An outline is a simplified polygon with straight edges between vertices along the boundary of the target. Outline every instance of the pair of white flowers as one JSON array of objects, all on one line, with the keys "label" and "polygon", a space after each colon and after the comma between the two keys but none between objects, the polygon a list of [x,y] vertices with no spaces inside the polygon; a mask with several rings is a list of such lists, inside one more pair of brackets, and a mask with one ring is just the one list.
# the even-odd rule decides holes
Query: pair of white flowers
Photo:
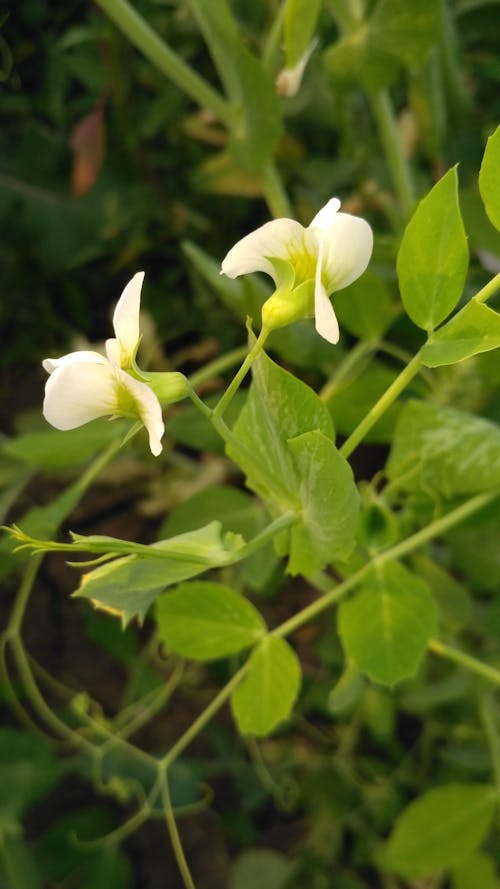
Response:
[{"label": "pair of white flowers", "polygon": [[[232,278],[256,271],[268,273],[275,282],[276,290],[262,308],[262,324],[270,330],[301,318],[314,316],[317,332],[331,343],[338,343],[339,327],[329,295],[355,281],[367,267],[371,255],[373,240],[372,231],[366,220],[339,212],[340,201],[334,197],[323,207],[306,229],[295,220],[284,218],[271,221],[240,240],[224,258],[221,272]],[[163,394],[162,401],[172,402],[188,394],[188,386],[182,374],[162,374],[156,376],[169,379],[157,385],[152,384],[154,375],[145,375],[138,369],[135,360],[140,341],[139,317],[141,290],[145,273],[139,272],[127,284],[117,304],[113,318],[115,337],[106,341],[106,356],[94,351],[74,352],[57,359],[46,359],[42,364],[50,376],[46,385],[43,413],[49,423],[61,430],[73,429],[99,417],[126,416],[140,421],[146,428],[152,453],[157,456],[161,451],[164,426],[160,400],[154,389]]]}]

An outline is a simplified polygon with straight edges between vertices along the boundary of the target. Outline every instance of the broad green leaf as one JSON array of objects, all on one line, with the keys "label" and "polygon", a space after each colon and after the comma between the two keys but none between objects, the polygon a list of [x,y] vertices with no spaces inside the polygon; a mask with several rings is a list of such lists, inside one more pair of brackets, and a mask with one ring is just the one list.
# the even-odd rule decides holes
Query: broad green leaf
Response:
[{"label": "broad green leaf", "polygon": [[378,50],[385,51],[406,67],[411,68],[420,66],[431,49],[439,38],[441,18],[440,4],[434,0],[419,0],[418,4],[409,4],[407,0],[379,0],[370,21],[371,41]]},{"label": "broad green leaf", "polygon": [[489,855],[481,851],[473,853],[473,854],[454,868],[451,876],[453,889],[485,889],[498,889],[498,875],[493,858]]},{"label": "broad green leaf", "polygon": [[359,592],[340,606],[338,619],[339,631],[347,658],[361,671],[374,681],[392,685],[405,678],[414,675],[426,650],[428,640],[436,628],[436,608],[428,586],[422,579],[413,574],[401,564],[396,562],[384,562],[373,570],[362,584]]},{"label": "broad green leaf", "polygon": [[472,300],[454,317],[431,335],[428,342],[424,345],[421,354],[423,364],[429,367],[434,367],[456,363],[479,353],[486,352],[500,347],[500,314],[494,311],[485,305]]},{"label": "broad green leaf", "polygon": [[477,591],[496,592],[500,584],[500,502],[497,500],[469,519],[449,531],[447,537],[453,556],[453,561],[463,576],[465,581],[472,590]]},{"label": "broad green leaf", "polygon": [[485,419],[453,409],[418,401],[410,401],[404,406],[396,427],[391,452],[386,468],[388,478],[407,490],[421,490],[435,496],[438,492],[447,497],[478,492],[500,484],[500,426]]},{"label": "broad green leaf", "polygon": [[477,848],[487,833],[491,823],[497,802],[495,791],[490,786],[451,784],[431,789],[410,804],[399,817],[385,849],[384,861],[390,868],[408,879],[426,877],[445,868],[453,867],[469,857]]},{"label": "broad green leaf", "polygon": [[335,294],[334,301],[335,309],[341,327],[360,338],[377,340],[390,325],[395,313],[389,289],[382,279],[370,271],[366,271],[358,280]]},{"label": "broad green leaf", "polygon": [[451,168],[420,202],[404,233],[397,259],[397,270],[403,304],[408,314],[416,325],[430,332],[445,319],[455,306],[462,293],[468,266],[468,247],[458,201],[458,182],[456,168]]},{"label": "broad green leaf", "polygon": [[160,597],[156,604],[156,615],[159,637],[168,650],[184,657],[203,661],[226,657],[252,645],[265,633],[265,622],[253,605],[239,593],[229,587],[213,582],[198,581],[182,584],[172,591]]},{"label": "broad green leaf", "polygon": [[5,727],[0,730],[0,823],[5,819],[20,820],[32,805],[40,800],[60,778],[62,769],[56,758],[52,747],[48,742],[25,731]]},{"label": "broad green leaf", "polygon": [[286,64],[288,68],[293,68],[301,59],[313,38],[321,5],[321,0],[286,0],[284,28]]},{"label": "broad green leaf", "polygon": [[39,469],[64,469],[75,466],[87,461],[107,445],[125,435],[127,427],[125,423],[112,423],[99,419],[76,429],[63,432],[50,428],[39,431],[22,434],[5,442],[1,448],[4,453]]},{"label": "broad green leaf", "polygon": [[494,133],[488,139],[481,166],[479,176],[479,187],[481,195],[488,217],[497,230],[500,230],[500,126],[498,126]]},{"label": "broad green leaf", "polygon": [[289,717],[300,688],[301,678],[301,670],[297,656],[288,643],[276,636],[267,636],[251,654],[247,670],[242,680],[233,693],[231,701],[234,718],[241,733],[259,736],[266,736],[282,721]]},{"label": "broad green leaf", "polygon": [[336,448],[333,442],[319,431],[315,430],[289,440],[288,445],[292,453],[297,480],[300,486],[298,492],[302,509],[302,521],[292,527],[288,571],[293,574],[302,573],[307,575],[335,560],[347,558],[353,549],[359,514],[359,497],[350,466]]},{"label": "broad green leaf", "polygon": [[188,0],[197,19],[227,93],[233,104],[233,115],[230,146],[235,158],[243,168],[253,172],[261,171],[274,153],[281,133],[281,109],[272,78],[257,58],[251,54],[241,39],[229,6],[226,0]]},{"label": "broad green leaf", "polygon": [[327,48],[324,54],[325,65],[335,79],[341,83],[345,81],[349,83],[361,83],[368,92],[376,92],[387,86],[397,77],[399,66],[396,60],[387,52],[377,48],[372,39],[369,23],[363,23],[335,44]]},{"label": "broad green leaf", "polygon": [[273,849],[258,848],[244,851],[235,859],[230,878],[229,889],[279,889],[285,889],[294,866],[289,857]]},{"label": "broad green leaf", "polygon": [[[125,626],[134,616],[142,621],[151,604],[167,587],[202,573],[210,567],[231,563],[233,548],[230,540],[228,550],[221,535],[221,522],[213,522],[206,526],[153,545],[162,546],[169,555],[160,557],[149,557],[130,555],[99,566],[83,576],[78,589],[73,596],[90,599],[95,606],[116,614]],[[182,554],[182,561],[176,556],[176,550]],[[192,559],[188,559],[191,551]]]},{"label": "broad green leaf", "polygon": [[[470,594],[464,585],[455,578],[438,563],[434,561],[428,556],[423,553],[413,557],[412,566],[418,575],[428,583],[435,597],[440,612],[440,621],[455,631],[460,630],[470,625],[473,614],[472,602]],[[459,531],[462,526],[458,526]]]}]

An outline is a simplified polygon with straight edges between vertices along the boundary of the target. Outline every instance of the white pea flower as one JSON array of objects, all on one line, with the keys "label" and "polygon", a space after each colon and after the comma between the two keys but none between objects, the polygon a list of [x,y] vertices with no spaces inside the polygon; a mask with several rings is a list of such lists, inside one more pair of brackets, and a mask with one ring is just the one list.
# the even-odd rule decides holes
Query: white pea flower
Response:
[{"label": "white pea flower", "polygon": [[231,278],[257,271],[268,273],[275,281],[276,291],[262,307],[262,324],[270,329],[282,326],[301,318],[315,316],[316,331],[333,345],[339,341],[339,326],[329,295],[349,285],[365,271],[372,253],[373,235],[370,225],[362,218],[339,212],[340,201],[333,197],[316,215],[308,227],[304,227],[297,221],[286,218],[272,220],[240,240],[227,254],[222,264],[221,272]]},{"label": "white pea flower", "polygon": [[115,337],[106,341],[106,357],[97,352],[89,351],[72,352],[58,359],[44,359],[43,366],[50,376],[46,383],[43,413],[46,420],[57,429],[66,430],[78,427],[94,419],[105,416],[115,417],[120,416],[133,418],[142,422],[148,432],[151,451],[156,456],[161,453],[164,427],[160,402],[150,386],[136,377],[139,373],[134,362],[140,340],[139,319],[140,299],[144,273],[139,271],[127,284],[117,304],[113,318]]}]

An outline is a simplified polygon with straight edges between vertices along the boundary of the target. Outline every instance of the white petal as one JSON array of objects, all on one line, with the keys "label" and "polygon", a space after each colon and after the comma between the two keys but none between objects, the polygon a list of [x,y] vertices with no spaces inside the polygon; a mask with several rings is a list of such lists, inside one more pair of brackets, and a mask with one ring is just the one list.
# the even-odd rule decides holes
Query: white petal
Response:
[{"label": "white petal", "polygon": [[319,248],[318,260],[316,272],[314,301],[315,303],[315,326],[318,333],[329,342],[334,344],[338,343],[340,334],[338,322],[332,305],[321,279],[322,268],[324,249],[325,244],[321,240]]},{"label": "white petal", "polygon": [[275,272],[267,257],[275,257],[287,260],[295,253],[303,251],[303,244],[304,228],[297,221],[285,218],[270,221],[237,242],[228,253],[222,263],[221,272],[232,279],[251,272],[260,271],[267,273],[275,280]]},{"label": "white petal", "polygon": [[103,364],[107,364],[106,358],[98,352],[82,350],[81,351],[73,352],[56,359],[49,358],[42,361],[43,368],[51,375],[57,368],[70,364],[81,362]]},{"label": "white petal", "polygon": [[165,429],[162,417],[162,411],[160,403],[157,397],[147,384],[137,380],[118,368],[116,372],[120,381],[130,394],[134,400],[136,407],[138,416],[141,420],[148,431],[150,447],[153,455],[157,456],[161,453],[162,449],[161,439]]},{"label": "white petal", "polygon": [[91,363],[87,361],[78,361],[66,362],[55,369],[46,383],[43,413],[46,420],[57,429],[64,430],[73,429],[99,417],[116,414],[117,396],[117,380],[113,367],[100,356],[104,363]]},{"label": "white petal", "polygon": [[338,213],[329,227],[323,231],[322,238],[324,245],[323,278],[328,294],[344,288],[358,278],[365,270],[371,257],[373,246],[373,234],[370,225],[362,218],[342,213]]},{"label": "white petal", "polygon": [[141,292],[144,279],[144,272],[137,272],[124,289],[116,306],[113,317],[113,325],[116,337],[119,341],[121,347],[127,357],[134,356],[140,336],[139,319]]},{"label": "white petal", "polygon": [[311,222],[308,228],[317,228],[323,230],[329,227],[334,220],[341,205],[339,198],[332,198],[327,203],[315,216]]}]

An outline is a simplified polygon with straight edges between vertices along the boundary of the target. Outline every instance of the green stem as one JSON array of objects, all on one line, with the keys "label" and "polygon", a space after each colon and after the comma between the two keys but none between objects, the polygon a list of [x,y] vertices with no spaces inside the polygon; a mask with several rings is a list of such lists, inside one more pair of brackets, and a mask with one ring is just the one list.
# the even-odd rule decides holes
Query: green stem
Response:
[{"label": "green stem", "polygon": [[415,202],[415,193],[410,171],[409,165],[403,151],[401,140],[390,98],[386,89],[378,92],[369,94],[369,99],[393,182],[394,187],[399,200],[403,216],[407,220],[412,212]]},{"label": "green stem", "polygon": [[185,888],[186,889],[196,889],[195,885],[190,872],[181,842],[170,798],[167,773],[167,769],[161,769],[160,774],[160,780],[162,797],[167,827],[173,851]]},{"label": "green stem", "polygon": [[479,676],[499,686],[500,686],[500,671],[455,648],[448,645],[437,639],[431,639],[428,643],[428,647],[430,651],[467,669]]},{"label": "green stem", "polygon": [[277,534],[297,523],[298,519],[298,515],[294,511],[290,511],[283,514],[271,523],[261,532],[252,539],[238,555],[238,559],[245,559],[272,541]]},{"label": "green stem", "polygon": [[214,409],[212,413],[213,419],[220,418],[223,414],[255,360],[262,350],[269,335],[270,330],[263,326],[259,335],[236,374]]},{"label": "green stem", "polygon": [[274,218],[288,217],[287,218],[293,217],[293,211],[287,195],[282,184],[280,177],[273,162],[270,162],[263,171],[261,175],[265,199],[271,214]]},{"label": "green stem", "polygon": [[280,66],[280,56],[282,52],[282,39],[286,7],[287,3],[286,0],[282,0],[265,40],[262,56],[262,63],[265,69],[269,71],[272,75],[275,75]]},{"label": "green stem", "polygon": [[189,382],[191,386],[195,387],[206,381],[214,377],[243,360],[247,353],[247,345],[235,349],[207,364],[199,370],[193,373],[189,378]]},{"label": "green stem", "polygon": [[228,682],[167,753],[160,762],[162,768],[167,769],[175,761],[213,717],[228,699],[243,677],[247,669],[248,660],[231,678]]},{"label": "green stem", "polygon": [[480,303],[484,303],[492,296],[497,292],[500,287],[500,273],[498,273],[472,298],[474,302]]},{"label": "green stem", "polygon": [[346,459],[352,453],[362,440],[366,434],[392,404],[395,400],[420,370],[422,362],[419,351],[370,410],[344,443],[340,449],[340,451]]},{"label": "green stem", "polygon": [[180,89],[200,105],[209,109],[222,122],[230,128],[233,121],[233,114],[229,103],[174,52],[158,35],[132,6],[125,0],[96,0],[97,4],[127,37],[133,45],[141,51],[148,60]]},{"label": "green stem", "polygon": [[[340,600],[354,587],[358,585],[374,567],[388,561],[403,557],[462,521],[470,515],[478,511],[495,499],[500,496],[500,489],[476,495],[439,519],[431,523],[405,540],[388,549],[376,554],[373,559],[352,575],[328,592],[277,627],[271,634],[282,637],[287,636]],[[496,671],[492,672],[500,679],[500,674]],[[494,668],[487,668],[488,673]]]}]

